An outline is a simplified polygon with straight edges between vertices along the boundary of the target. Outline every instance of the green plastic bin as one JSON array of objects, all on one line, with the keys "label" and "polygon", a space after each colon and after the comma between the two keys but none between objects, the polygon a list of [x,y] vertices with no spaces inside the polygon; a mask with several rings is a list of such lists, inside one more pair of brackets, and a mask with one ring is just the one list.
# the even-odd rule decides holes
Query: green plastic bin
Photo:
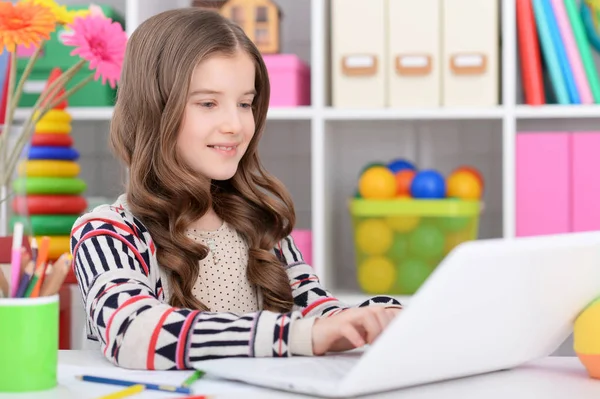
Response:
[{"label": "green plastic bin", "polygon": [[477,238],[479,219],[481,208],[480,202],[454,199],[426,200],[400,199],[382,200],[350,199],[349,209],[352,219],[358,282],[362,291],[369,294],[412,295],[422,284],[441,261],[454,247],[463,242]]}]

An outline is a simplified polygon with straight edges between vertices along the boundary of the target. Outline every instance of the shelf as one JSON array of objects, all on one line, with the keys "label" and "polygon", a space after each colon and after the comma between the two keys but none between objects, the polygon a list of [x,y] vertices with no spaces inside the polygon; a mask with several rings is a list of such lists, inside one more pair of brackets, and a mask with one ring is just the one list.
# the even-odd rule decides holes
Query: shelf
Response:
[{"label": "shelf", "polygon": [[544,105],[540,106],[518,105],[515,110],[515,114],[518,119],[550,119],[573,118],[600,118],[600,105]]},{"label": "shelf", "polygon": [[267,116],[267,120],[309,120],[314,116],[314,111],[312,107],[308,106],[303,106],[299,107],[273,107],[269,109]]},{"label": "shelf", "polygon": [[[74,107],[66,109],[71,115],[73,120],[82,121],[107,121],[111,119],[113,111],[113,107]],[[19,108],[15,113],[15,121],[24,121],[31,113],[31,108]]]},{"label": "shelf", "polygon": [[[359,292],[346,291],[332,290],[332,294],[342,302],[349,305],[357,305],[377,295],[366,294]],[[407,305],[410,300],[410,296],[387,295],[394,298],[399,301],[403,305]]]},{"label": "shelf", "polygon": [[[113,111],[113,107],[75,107],[69,108],[67,110],[75,121],[107,121],[111,119]],[[313,111],[312,107],[282,107],[280,108],[271,108],[268,113],[268,120],[310,120],[313,115]],[[29,108],[19,108],[15,114],[15,120],[22,121],[29,116],[31,109]]]},{"label": "shelf", "polygon": [[324,110],[324,118],[327,120],[466,120],[489,119],[501,119],[504,115],[504,110],[501,106],[490,108],[394,108],[372,109],[333,108],[329,107]]}]

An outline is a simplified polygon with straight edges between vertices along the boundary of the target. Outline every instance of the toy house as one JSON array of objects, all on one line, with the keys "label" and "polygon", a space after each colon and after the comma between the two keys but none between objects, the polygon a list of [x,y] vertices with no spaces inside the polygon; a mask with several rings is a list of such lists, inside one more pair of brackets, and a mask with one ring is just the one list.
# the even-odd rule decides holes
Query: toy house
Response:
[{"label": "toy house", "polygon": [[272,54],[280,52],[280,22],[282,15],[280,8],[271,0],[230,0],[220,7],[220,13],[231,20],[238,24],[255,44],[262,54]]}]

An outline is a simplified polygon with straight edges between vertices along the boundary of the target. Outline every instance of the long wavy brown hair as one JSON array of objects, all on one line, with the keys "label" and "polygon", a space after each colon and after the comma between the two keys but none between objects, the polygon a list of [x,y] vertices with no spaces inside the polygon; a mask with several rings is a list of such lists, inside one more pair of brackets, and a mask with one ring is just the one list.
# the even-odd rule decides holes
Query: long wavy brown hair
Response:
[{"label": "long wavy brown hair", "polygon": [[[209,254],[206,247],[186,237],[185,230],[213,207],[218,216],[238,231],[249,246],[248,279],[262,291],[264,309],[280,312],[291,311],[293,300],[287,274],[273,251],[279,241],[290,234],[295,222],[295,213],[290,195],[281,183],[264,169],[259,158],[257,146],[264,128],[269,104],[270,88],[267,71],[259,51],[239,27],[214,11],[195,8],[183,8],[160,13],[143,22],[132,34],[128,42],[116,103],[110,129],[110,142],[112,149],[128,168],[127,199],[131,209],[149,231],[157,247],[158,263],[167,271],[171,306],[208,310],[191,293],[200,268],[198,262]],[[202,61],[213,55],[231,55],[240,50],[245,52],[255,61],[255,89],[257,93],[253,103],[255,133],[235,175],[228,181],[213,181],[207,190],[206,178],[195,173],[178,158],[176,143],[184,114],[193,69]]]}]

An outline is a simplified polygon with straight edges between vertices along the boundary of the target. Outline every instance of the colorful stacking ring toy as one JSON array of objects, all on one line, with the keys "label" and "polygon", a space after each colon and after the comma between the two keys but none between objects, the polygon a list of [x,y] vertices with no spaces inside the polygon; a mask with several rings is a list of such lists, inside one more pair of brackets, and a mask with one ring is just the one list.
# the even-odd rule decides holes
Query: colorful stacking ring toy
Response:
[{"label": "colorful stacking ring toy", "polygon": [[19,222],[26,226],[30,226],[31,230],[34,235],[69,235],[79,215],[42,215],[20,216],[14,215],[16,216],[11,217],[11,229],[15,222]]},{"label": "colorful stacking ring toy", "polygon": [[[63,123],[70,123],[72,120],[72,116],[67,112],[63,110],[57,109],[51,109],[45,113],[41,120],[46,121],[58,122]],[[36,111],[35,116],[37,117],[40,113]]]},{"label": "colorful stacking ring toy", "polygon": [[87,187],[86,182],[79,178],[53,177],[32,177],[24,178],[20,177],[13,181],[13,190],[18,194],[22,194],[24,193],[28,195],[37,194],[70,194],[74,195],[79,194],[86,190]]},{"label": "colorful stacking ring toy", "polygon": [[66,160],[73,161],[78,159],[79,155],[78,151],[71,147],[54,147],[49,146],[45,147],[30,147],[28,154],[28,159],[35,160]]},{"label": "colorful stacking ring toy", "polygon": [[14,212],[18,214],[32,215],[41,214],[82,214],[88,207],[87,201],[84,196],[70,195],[32,195],[30,196],[18,196],[13,199],[12,207]]},{"label": "colorful stacking ring toy", "polygon": [[80,171],[80,167],[78,163],[72,161],[52,160],[28,160],[30,161],[25,161],[19,164],[18,170],[19,176],[36,177],[76,177]]},{"label": "colorful stacking ring toy", "polygon": [[43,120],[35,124],[35,134],[44,134],[48,133],[55,134],[69,134],[71,131],[71,124],[62,122],[56,122]]},{"label": "colorful stacking ring toy", "polygon": [[[60,235],[56,235],[54,236],[48,236],[50,239],[49,252],[48,259],[52,261],[57,259],[64,253],[70,253],[70,236],[68,235],[64,236]],[[37,243],[41,242],[43,236],[36,236]]]},{"label": "colorful stacking ring toy", "polygon": [[63,134],[48,133],[46,134],[33,134],[32,139],[31,146],[40,147],[49,146],[70,147],[74,145],[74,141],[71,135]]}]

